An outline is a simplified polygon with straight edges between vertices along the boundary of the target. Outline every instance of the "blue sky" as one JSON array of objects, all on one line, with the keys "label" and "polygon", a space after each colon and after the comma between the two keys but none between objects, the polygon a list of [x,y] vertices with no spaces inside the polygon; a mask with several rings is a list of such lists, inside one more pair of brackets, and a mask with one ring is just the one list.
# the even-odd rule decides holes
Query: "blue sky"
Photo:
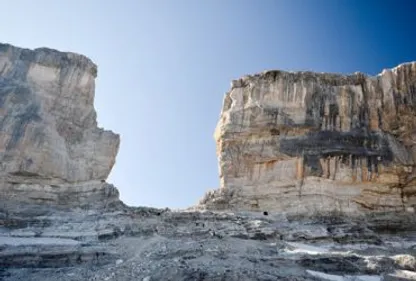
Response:
[{"label": "blue sky", "polygon": [[46,47],[85,54],[99,66],[98,73],[95,104],[99,125],[121,134],[121,145],[116,164],[109,178],[120,190],[122,198],[127,204],[177,208],[194,205],[207,190],[217,188],[219,184],[217,163],[213,134],[219,115],[224,94],[228,90],[231,80],[247,74],[273,69],[350,73],[357,71],[374,74],[403,62],[416,60],[416,35],[415,20],[416,2],[411,0],[380,1],[362,0],[257,0],[121,0],[117,1],[95,0],[0,0],[2,15],[0,19],[0,41],[27,48]]}]

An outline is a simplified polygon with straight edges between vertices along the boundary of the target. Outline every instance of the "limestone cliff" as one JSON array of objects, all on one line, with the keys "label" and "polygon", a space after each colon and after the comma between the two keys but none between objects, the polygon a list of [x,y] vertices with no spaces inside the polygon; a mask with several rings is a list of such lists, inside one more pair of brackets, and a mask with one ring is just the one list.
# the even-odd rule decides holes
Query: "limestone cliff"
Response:
[{"label": "limestone cliff", "polygon": [[[196,280],[259,281],[282,280],[343,280],[416,280],[416,216],[401,210],[413,207],[414,143],[415,86],[411,82],[416,72],[415,64],[405,65],[374,78],[367,78],[362,75],[340,76],[300,73],[270,72],[236,81],[226,99],[217,132],[218,149],[223,188],[205,198],[203,205],[216,211],[175,210],[125,206],[119,201],[117,189],[104,182],[114,163],[119,144],[119,136],[97,128],[95,111],[93,106],[96,66],[84,56],[46,49],[28,50],[0,44],[0,280],[9,281],[27,280],[36,281],[114,280],[121,281]],[[356,217],[322,213],[292,214],[294,210],[339,210],[346,211],[387,209],[400,212],[362,213]],[[221,212],[220,208],[245,210]]]},{"label": "limestone cliff", "polygon": [[65,53],[45,48],[31,50],[18,48],[7,44],[0,44],[0,190],[3,198],[13,198],[25,201],[48,202],[66,204],[79,201],[83,197],[95,194],[97,190],[113,193],[112,188],[104,182],[113,167],[119,146],[119,136],[110,131],[106,131],[97,127],[96,114],[93,104],[94,98],[95,79],[97,75],[97,66],[89,59],[84,56],[73,53]]},{"label": "limestone cliff", "polygon": [[221,189],[208,193],[200,203],[207,208],[222,208],[260,210],[274,210],[294,212],[335,211],[358,213],[365,211],[402,210],[413,212],[416,202],[416,63],[406,63],[373,77],[358,73],[346,75],[305,72],[268,71],[233,81],[231,89],[225,96],[219,122],[215,132],[221,184]]}]

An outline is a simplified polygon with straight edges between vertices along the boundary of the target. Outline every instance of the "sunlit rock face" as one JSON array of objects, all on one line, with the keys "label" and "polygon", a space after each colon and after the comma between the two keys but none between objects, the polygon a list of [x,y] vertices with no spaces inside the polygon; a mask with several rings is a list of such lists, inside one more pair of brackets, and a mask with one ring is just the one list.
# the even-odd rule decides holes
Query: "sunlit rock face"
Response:
[{"label": "sunlit rock face", "polygon": [[[97,127],[96,114],[93,103],[94,99],[95,79],[97,75],[97,66],[89,59],[84,56],[72,53],[65,53],[45,48],[31,50],[18,48],[7,44],[0,44],[0,171],[1,181],[0,190],[4,196],[13,195],[25,200],[56,201],[63,191],[72,191],[76,189],[87,193],[105,187],[105,180],[113,167],[119,146],[119,136],[110,131],[106,131]],[[61,200],[68,203],[66,197]],[[27,198],[32,194],[32,199]]]},{"label": "sunlit rock face", "polygon": [[292,212],[339,211],[349,213],[358,213],[368,211],[400,210],[412,212],[416,204],[416,63],[406,63],[373,77],[358,73],[347,75],[305,72],[270,71],[233,81],[231,89],[225,96],[219,122],[215,132],[221,184],[221,189],[210,192],[201,201],[201,205],[208,208],[263,210],[274,210]]},{"label": "sunlit rock face", "polygon": [[[405,65],[374,78],[366,78],[362,75],[344,76],[305,73],[270,72],[236,81],[226,99],[216,135],[220,165],[222,188],[207,195],[198,206],[183,210],[175,210],[125,206],[118,198],[118,190],[105,181],[114,163],[120,139],[114,133],[97,128],[95,112],[93,106],[96,66],[83,56],[46,49],[28,50],[0,44],[0,281],[28,280],[35,281],[114,280],[120,281],[193,280],[261,281],[270,280],[409,280],[416,276],[415,244],[416,215],[402,210],[413,211],[414,121],[415,88],[412,83],[416,65]],[[366,210],[391,210],[400,212],[367,213]],[[339,211],[360,214],[356,216],[339,215]],[[200,211],[199,208],[210,208],[216,211]],[[332,212],[328,214],[314,213],[319,210]]]}]

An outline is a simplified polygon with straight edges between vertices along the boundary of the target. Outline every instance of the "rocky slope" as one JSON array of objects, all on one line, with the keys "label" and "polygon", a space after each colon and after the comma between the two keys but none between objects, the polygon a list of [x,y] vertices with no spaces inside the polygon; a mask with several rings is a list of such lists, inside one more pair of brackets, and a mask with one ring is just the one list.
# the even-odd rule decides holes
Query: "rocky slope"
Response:
[{"label": "rocky slope", "polygon": [[316,216],[304,218],[282,214],[270,214],[266,216],[261,213],[245,212],[176,212],[145,208],[128,208],[116,210],[63,211],[41,208],[30,216],[13,213],[4,220],[7,224],[0,228],[0,280],[8,281],[25,280],[41,281],[70,280],[112,280],[116,281],[195,280],[216,281],[260,280],[264,281],[281,280],[326,280],[347,281],[416,280],[416,237],[414,216],[389,216],[389,222],[368,216],[356,219],[328,216]]},{"label": "rocky slope", "polygon": [[[96,67],[90,60],[80,55],[45,49],[28,50],[0,44],[0,146],[1,150],[0,219],[0,280],[9,281],[25,280],[38,281],[112,280],[117,281],[200,280],[210,281],[279,280],[332,280],[341,281],[416,280],[416,218],[413,213],[403,212],[402,208],[387,208],[387,212],[344,212],[338,209],[326,208],[332,212],[295,212],[284,202],[287,212],[278,211],[281,207],[268,208],[269,212],[252,212],[269,204],[263,189],[257,189],[261,204],[255,208],[244,203],[252,198],[234,188],[225,187],[215,200],[207,196],[205,204],[186,211],[125,206],[118,198],[118,190],[105,181],[114,163],[119,144],[119,137],[113,133],[97,128],[93,104]],[[366,153],[377,151],[387,161],[385,166],[378,166],[380,175],[387,173],[390,163],[398,163],[394,157],[402,155],[406,161],[414,161],[408,154],[411,150],[410,124],[397,119],[400,125],[398,135],[385,137],[389,143],[379,150],[367,148]],[[318,202],[311,196],[299,199],[306,206],[316,205],[323,210],[322,205],[329,205],[322,196],[324,188],[319,185],[314,192],[323,200]],[[323,149],[334,150],[333,142],[337,133],[331,131],[331,143],[325,142],[318,131],[311,137]],[[306,189],[307,181],[314,180],[306,163],[297,170],[302,172],[299,177],[305,179],[301,188]],[[311,146],[302,138],[293,138],[287,150]],[[294,152],[286,152],[282,163],[291,170],[290,161],[298,161]],[[227,137],[243,141],[242,132],[228,133]],[[369,181],[377,185],[376,197],[391,196],[389,191],[381,195],[379,182]],[[265,179],[258,178],[259,182],[273,181],[272,174],[265,174]],[[351,145],[349,152],[362,149],[361,144]],[[225,208],[250,210],[246,211],[218,211]],[[332,184],[340,179],[319,179]],[[202,208],[218,208],[214,211],[195,211]],[[251,138],[256,139],[260,135],[251,130]],[[289,196],[286,201],[294,205],[296,200]],[[223,173],[222,178],[231,184],[230,178]],[[357,187],[365,181],[361,175],[361,180],[356,180]],[[255,152],[256,146],[241,152]],[[272,147],[264,146],[264,151],[272,151]],[[284,131],[277,124],[274,129]],[[288,132],[298,127],[287,127]]]},{"label": "rocky slope", "polygon": [[347,75],[305,72],[268,71],[260,74],[244,77],[233,82],[231,89],[225,96],[222,111],[215,134],[221,181],[221,189],[207,194],[200,204],[209,209],[249,209],[255,211],[285,211],[297,213],[324,212],[336,211],[354,214],[370,211],[403,211],[414,212],[416,203],[416,63],[406,63],[373,77],[358,73]]},{"label": "rocky slope", "polygon": [[75,280],[151,281],[160,280],[236,281],[241,280],[330,280],[349,281],[414,280],[416,276],[416,253],[415,216],[399,213],[394,216],[388,215],[388,221],[381,217],[363,216],[359,219],[331,216],[310,216],[305,218],[283,214],[267,214],[248,212],[178,212],[146,208],[129,208],[65,211],[39,206],[29,215],[24,212],[16,212],[3,219],[3,225],[0,229],[0,281],[30,280],[36,281]]}]

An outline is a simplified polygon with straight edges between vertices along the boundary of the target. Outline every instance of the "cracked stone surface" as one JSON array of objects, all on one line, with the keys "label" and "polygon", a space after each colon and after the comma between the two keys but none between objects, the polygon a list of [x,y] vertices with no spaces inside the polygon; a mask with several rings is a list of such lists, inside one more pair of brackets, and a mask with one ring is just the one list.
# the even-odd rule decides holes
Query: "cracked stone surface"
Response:
[{"label": "cracked stone surface", "polygon": [[5,281],[28,280],[38,281],[67,280],[113,280],[121,281],[154,280],[323,280],[349,281],[354,280],[378,281],[385,280],[414,280],[416,265],[416,222],[413,215],[403,213],[389,214],[390,221],[381,224],[378,216],[346,217],[319,215],[304,218],[282,213],[271,213],[266,216],[261,213],[249,212],[171,211],[167,209],[138,208],[128,207],[113,209],[65,211],[37,206],[31,206],[38,209],[44,209],[46,213],[33,215],[30,209],[28,213],[10,213],[2,221],[4,226],[0,228],[0,279]]}]

